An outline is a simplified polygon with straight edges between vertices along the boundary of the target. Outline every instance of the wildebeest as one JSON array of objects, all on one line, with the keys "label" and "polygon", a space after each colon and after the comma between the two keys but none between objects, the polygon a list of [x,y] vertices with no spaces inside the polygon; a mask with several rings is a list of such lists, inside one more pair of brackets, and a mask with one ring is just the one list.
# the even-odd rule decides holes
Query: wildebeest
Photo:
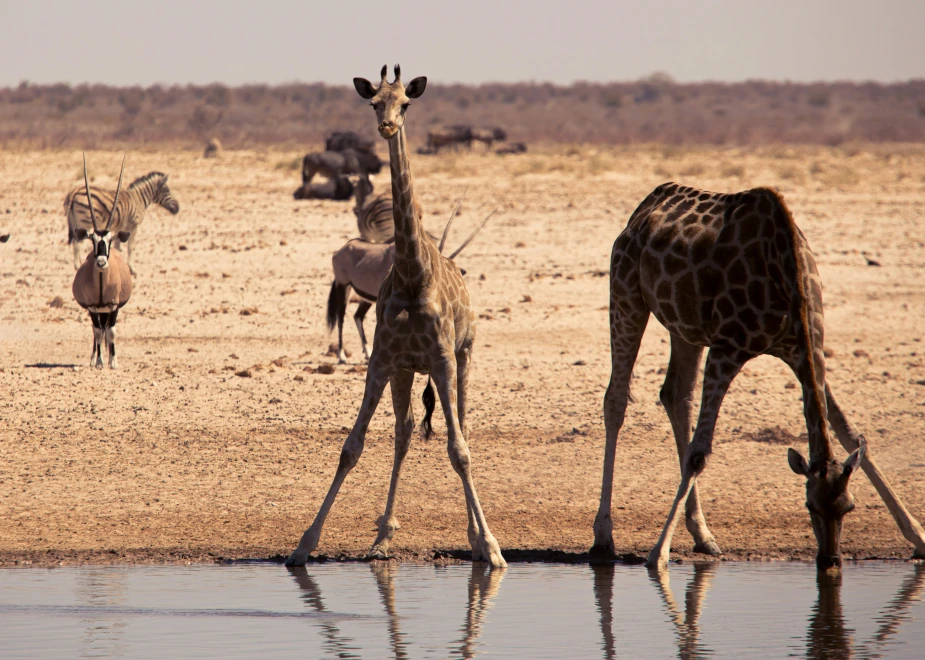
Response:
[{"label": "wildebeest", "polygon": [[428,133],[427,142],[427,146],[434,153],[445,147],[452,147],[457,148],[462,145],[471,148],[473,137],[473,130],[471,126],[463,125],[450,125],[433,130]]},{"label": "wildebeest", "polygon": [[382,167],[382,161],[374,154],[364,151],[358,151],[354,149],[347,149],[341,152],[331,151],[309,153],[303,158],[302,175],[303,186],[310,183],[315,174],[321,174],[330,179],[334,179],[352,174],[358,174],[362,172],[369,174],[376,174],[380,172]]},{"label": "wildebeest", "polygon": [[349,200],[354,195],[354,186],[347,176],[341,176],[333,179],[329,179],[319,183],[306,183],[297,188],[293,194],[294,199],[325,199],[339,201]]},{"label": "wildebeest", "polygon": [[510,154],[521,154],[526,152],[528,150],[524,142],[512,142],[496,150],[495,153],[503,155]]},{"label": "wildebeest", "polygon": [[223,148],[221,142],[216,138],[211,138],[208,142],[204,150],[203,157],[206,158],[217,158],[221,155]]},{"label": "wildebeest", "polygon": [[335,131],[325,139],[325,151],[341,152],[350,149],[371,153],[375,153],[375,146],[373,140],[364,138],[352,131]]},{"label": "wildebeest", "polygon": [[485,144],[487,149],[491,149],[493,142],[497,141],[501,142],[507,140],[507,135],[505,131],[497,126],[493,128],[477,128],[472,130],[472,138]]}]

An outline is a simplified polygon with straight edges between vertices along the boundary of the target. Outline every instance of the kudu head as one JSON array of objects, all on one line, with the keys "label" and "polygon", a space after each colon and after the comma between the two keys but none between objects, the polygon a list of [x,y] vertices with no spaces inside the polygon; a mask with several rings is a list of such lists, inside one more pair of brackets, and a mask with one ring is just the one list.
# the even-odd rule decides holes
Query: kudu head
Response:
[{"label": "kudu head", "polygon": [[363,78],[354,78],[353,81],[356,89],[360,96],[368,100],[376,112],[379,134],[386,139],[392,139],[403,126],[406,112],[411,103],[411,99],[418,98],[424,93],[427,81],[426,77],[420,77],[413,79],[406,88],[401,81],[400,74],[400,66],[396,64],[394,68],[395,78],[391,84],[387,82],[387,65],[382,66],[380,87],[376,88],[367,80]]},{"label": "kudu head", "polygon": [[[89,235],[94,244],[95,266],[97,270],[108,270],[111,245],[114,236],[109,230],[117,209],[123,179],[125,156],[123,158],[119,179],[110,215],[104,228],[100,228],[96,220],[90,189],[85,152],[83,156],[85,187],[93,228],[93,233]],[[76,232],[78,241],[87,238],[87,233],[85,229],[79,227]],[[120,241],[125,243],[129,238],[130,232],[122,231],[117,234]]]},{"label": "kudu head", "polygon": [[812,525],[817,542],[817,567],[821,570],[837,569],[841,567],[840,546],[843,517],[855,508],[854,499],[847,486],[851,475],[860,465],[866,451],[866,440],[861,436],[859,447],[847,457],[843,463],[831,458],[826,462],[808,464],[801,454],[792,448],[788,450],[788,462],[794,472],[806,477],[806,506],[809,511]]}]

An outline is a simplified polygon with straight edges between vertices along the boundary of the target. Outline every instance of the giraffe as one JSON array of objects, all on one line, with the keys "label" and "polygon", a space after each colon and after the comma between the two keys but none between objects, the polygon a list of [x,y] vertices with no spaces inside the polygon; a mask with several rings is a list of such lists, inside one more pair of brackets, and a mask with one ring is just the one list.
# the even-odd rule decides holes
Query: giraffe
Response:
[{"label": "giraffe", "polygon": [[[616,441],[625,416],[633,367],[650,312],[671,332],[671,355],[660,397],[671,423],[681,466],[681,482],[661,535],[646,559],[650,569],[666,569],[672,540],[682,509],[697,552],[718,556],[722,553],[706,523],[695,482],[711,456],[714,427],[724,395],[744,363],[762,353],[780,358],[792,369],[801,384],[809,441],[810,463],[792,448],[787,452],[791,470],[806,477],[806,503],[817,542],[817,567],[837,570],[841,564],[839,548],[842,518],[855,506],[847,485],[850,475],[861,465],[906,537],[915,547],[915,557],[925,557],[925,534],[874,462],[863,435],[850,425],[826,381],[823,348],[824,324],[820,277],[811,251],[779,193],[763,187],[733,194],[710,193],[673,183],[661,184],[640,204],[613,245],[610,274],[611,379],[604,400],[606,438],[601,501],[594,523],[594,554],[613,554],[611,503]],[[704,347],[708,347],[699,416],[691,441],[691,402]],[[825,418],[850,456],[843,463],[835,459]]]},{"label": "giraffe", "polygon": [[378,523],[378,535],[368,555],[372,558],[387,558],[390,542],[399,526],[393,509],[401,465],[410,445],[414,422],[410,396],[415,373],[431,374],[446,418],[450,462],[461,479],[467,505],[468,531],[473,561],[486,560],[494,568],[507,566],[498,544],[489,529],[471,476],[466,405],[468,373],[475,334],[475,316],[459,267],[441,254],[423,229],[420,207],[416,204],[404,125],[410,101],[424,94],[427,77],[414,78],[406,87],[401,81],[399,65],[394,66],[395,81],[387,83],[387,66],[382,67],[379,88],[362,78],[354,78],[355,89],[375,109],[380,136],[388,141],[392,187],[394,231],[394,266],[379,289],[374,347],[368,363],[365,391],[358,417],[344,444],[334,479],[315,519],[303,535],[297,548],[287,560],[287,565],[303,565],[319,542],[324,521],[346,476],[357,463],[363,450],[366,432],[386,384],[390,382],[395,421],[394,461],[385,510]]}]

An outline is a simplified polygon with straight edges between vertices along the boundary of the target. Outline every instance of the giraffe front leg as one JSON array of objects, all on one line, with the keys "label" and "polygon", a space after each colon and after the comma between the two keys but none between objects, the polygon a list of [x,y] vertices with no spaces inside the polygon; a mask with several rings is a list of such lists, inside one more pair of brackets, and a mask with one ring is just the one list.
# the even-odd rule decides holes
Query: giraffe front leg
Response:
[{"label": "giraffe front leg", "polygon": [[394,460],[385,512],[378,520],[378,535],[368,555],[369,558],[382,559],[390,559],[389,550],[390,541],[400,526],[394,514],[394,506],[397,486],[402,465],[409,448],[414,427],[414,417],[411,402],[414,372],[399,370],[391,378],[391,388],[395,420],[395,437]]},{"label": "giraffe front leg", "polygon": [[476,492],[470,469],[471,458],[468,445],[459,424],[457,400],[457,373],[456,356],[451,354],[443,362],[435,367],[432,373],[432,377],[441,401],[446,420],[448,433],[448,452],[451,463],[462,481],[467,503],[478,527],[477,543],[479,556],[488,560],[493,567],[502,567],[507,565],[502,555],[496,539],[491,534]]},{"label": "giraffe front leg", "polygon": [[297,548],[286,561],[286,566],[299,566],[305,564],[310,554],[317,547],[325,520],[341,486],[347,475],[357,463],[363,451],[366,432],[370,421],[375,411],[390,375],[384,366],[376,364],[368,370],[363,401],[355,424],[344,444],[334,479],[314,521],[303,535]]},{"label": "giraffe front leg", "polygon": [[[459,351],[456,356],[457,362],[457,401],[459,425],[464,439],[468,444],[469,438],[469,429],[466,422],[467,404],[467,394],[469,370],[472,349],[470,346]],[[472,552],[472,561],[482,561],[486,560],[481,551],[480,536],[480,530],[476,515],[467,502],[467,515],[468,521],[467,534]]]},{"label": "giraffe front leg", "polygon": [[[872,458],[870,449],[868,444],[861,466],[890,512],[904,537],[915,547],[913,559],[925,559],[925,532],[919,522],[911,515],[886,477],[880,470]],[[861,434],[852,428],[827,384],[825,389],[827,404],[828,417],[838,439],[849,454],[858,448]]]}]

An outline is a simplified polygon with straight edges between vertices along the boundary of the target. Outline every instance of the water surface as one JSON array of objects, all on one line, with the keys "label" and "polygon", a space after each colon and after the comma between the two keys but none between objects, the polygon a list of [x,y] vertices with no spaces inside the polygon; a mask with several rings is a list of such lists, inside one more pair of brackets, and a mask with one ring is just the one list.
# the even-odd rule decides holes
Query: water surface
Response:
[{"label": "water surface", "polygon": [[5,658],[395,658],[696,658],[705,657],[758,658],[922,658],[925,653],[925,566],[887,562],[846,564],[840,578],[818,577],[813,565],[797,563],[708,563],[672,565],[669,576],[658,578],[639,566],[516,564],[503,571],[490,571],[485,564],[443,566],[329,562],[298,569],[259,563],[216,566],[25,568],[0,570],[0,655]]}]

